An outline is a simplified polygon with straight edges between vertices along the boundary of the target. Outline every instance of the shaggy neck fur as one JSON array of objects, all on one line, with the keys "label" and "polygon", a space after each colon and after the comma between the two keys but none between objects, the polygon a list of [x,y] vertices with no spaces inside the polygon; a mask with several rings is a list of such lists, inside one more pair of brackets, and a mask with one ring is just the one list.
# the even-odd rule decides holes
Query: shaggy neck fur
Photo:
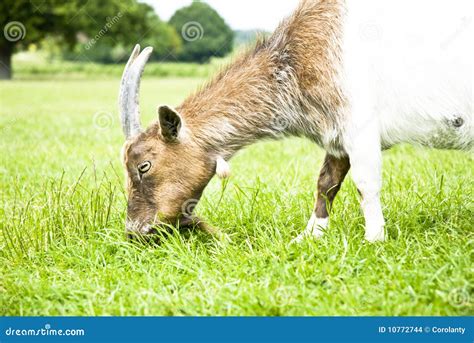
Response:
[{"label": "shaggy neck fur", "polygon": [[342,150],[340,139],[343,119],[342,115],[346,100],[340,87],[340,56],[341,52],[340,41],[344,7],[340,0],[323,0],[321,1],[303,1],[292,16],[283,21],[272,36],[258,42],[254,48],[244,54],[224,70],[212,81],[186,100],[177,110],[180,112],[197,143],[227,158],[233,155],[237,150],[262,138],[277,138],[284,135],[305,135],[328,149]]}]

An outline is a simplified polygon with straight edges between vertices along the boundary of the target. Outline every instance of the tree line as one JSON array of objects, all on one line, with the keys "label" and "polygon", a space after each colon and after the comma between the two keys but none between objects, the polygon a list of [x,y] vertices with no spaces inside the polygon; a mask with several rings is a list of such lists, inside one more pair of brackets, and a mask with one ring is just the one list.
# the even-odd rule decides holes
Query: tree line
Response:
[{"label": "tree line", "polygon": [[59,0],[1,0],[0,5],[0,16],[3,32],[0,38],[0,79],[11,79],[11,58],[13,53],[26,49],[31,44],[47,45],[51,44],[59,48],[64,59],[108,63],[119,63],[127,59],[133,45],[137,43],[155,48],[152,59],[163,61],[190,61],[202,63],[207,62],[213,56],[220,57],[229,53],[233,46],[234,33],[217,12],[206,3],[195,1],[190,5],[177,10],[168,22],[162,21],[150,5],[132,0],[104,0],[98,1],[76,0],[65,1]]}]

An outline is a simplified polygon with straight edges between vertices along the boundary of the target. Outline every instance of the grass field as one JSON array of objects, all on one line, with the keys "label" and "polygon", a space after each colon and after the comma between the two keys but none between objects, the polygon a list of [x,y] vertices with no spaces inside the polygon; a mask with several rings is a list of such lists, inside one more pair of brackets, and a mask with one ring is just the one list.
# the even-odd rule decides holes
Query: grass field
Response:
[{"label": "grass field", "polygon": [[[47,57],[44,53],[32,53],[23,52],[13,56],[13,75],[16,80],[92,80],[115,77],[120,78],[123,72],[123,64],[119,63],[111,64],[107,64],[95,63],[91,61],[87,62],[75,61],[67,61]],[[188,77],[199,78],[205,78],[219,70],[221,66],[226,64],[233,56],[222,58],[213,58],[207,63],[203,64],[193,63],[153,61],[147,63],[146,73],[150,76],[160,78],[167,77],[184,78]]]},{"label": "grass field", "polygon": [[[238,154],[231,162],[233,175],[228,183],[213,179],[197,209],[198,213],[223,229],[233,238],[230,244],[220,243],[201,233],[172,236],[159,247],[128,243],[124,238],[125,198],[119,153],[123,140],[116,110],[118,78],[93,81],[16,81],[0,83],[0,315],[469,315],[473,314],[473,159],[468,153],[427,150],[402,145],[384,153],[384,188],[382,197],[389,238],[385,243],[369,244],[363,241],[363,219],[359,210],[357,191],[349,177],[335,202],[330,229],[323,239],[296,245],[288,244],[304,227],[311,211],[316,177],[324,152],[303,138],[259,143]],[[175,105],[202,80],[198,79],[151,79],[145,77],[142,87],[142,113],[146,124],[154,118],[157,105],[163,103]]]}]

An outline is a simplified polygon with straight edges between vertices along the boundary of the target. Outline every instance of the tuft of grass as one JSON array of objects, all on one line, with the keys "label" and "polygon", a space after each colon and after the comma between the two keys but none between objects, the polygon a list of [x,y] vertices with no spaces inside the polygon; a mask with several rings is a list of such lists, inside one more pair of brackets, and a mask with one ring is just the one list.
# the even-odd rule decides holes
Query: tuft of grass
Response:
[{"label": "tuft of grass", "polygon": [[[473,315],[472,257],[473,245],[473,157],[467,153],[430,150],[401,146],[384,153],[384,186],[382,195],[389,239],[386,243],[370,244],[363,241],[363,218],[359,209],[357,192],[350,178],[346,180],[333,206],[330,228],[323,239],[290,246],[290,242],[304,227],[312,209],[318,169],[325,154],[304,138],[256,144],[240,153],[231,161],[233,176],[229,181],[212,180],[196,210],[199,214],[224,230],[232,239],[225,244],[200,233],[172,234],[160,245],[133,244],[125,240],[123,231],[126,201],[119,152],[123,142],[116,107],[117,79],[90,81],[17,81],[0,83],[0,301],[0,315]],[[202,79],[145,79],[142,83],[142,112],[146,123],[154,118],[157,103],[177,105]]]}]

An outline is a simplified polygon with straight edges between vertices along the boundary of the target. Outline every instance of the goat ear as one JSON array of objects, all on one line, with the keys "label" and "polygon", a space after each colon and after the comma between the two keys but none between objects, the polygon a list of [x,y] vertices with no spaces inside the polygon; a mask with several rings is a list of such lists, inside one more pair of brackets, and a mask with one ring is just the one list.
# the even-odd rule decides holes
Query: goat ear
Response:
[{"label": "goat ear", "polygon": [[176,140],[182,127],[183,122],[181,116],[173,109],[165,105],[161,105],[163,106],[159,106],[158,111],[159,121],[161,134],[166,140],[171,141]]}]

